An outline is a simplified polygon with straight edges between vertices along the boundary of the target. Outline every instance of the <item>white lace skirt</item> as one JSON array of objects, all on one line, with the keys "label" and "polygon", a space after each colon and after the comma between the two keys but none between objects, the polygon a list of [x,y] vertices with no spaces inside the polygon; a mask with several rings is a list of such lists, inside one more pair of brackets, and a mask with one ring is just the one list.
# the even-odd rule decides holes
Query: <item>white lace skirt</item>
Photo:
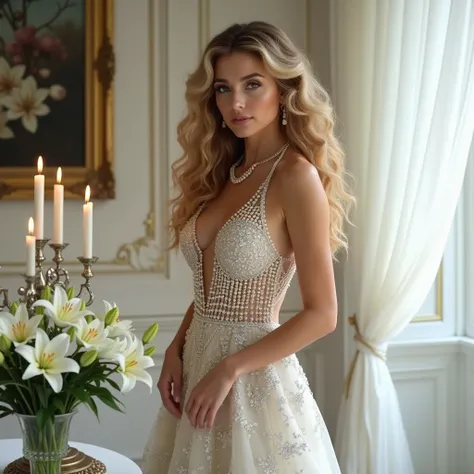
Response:
[{"label": "white lace skirt", "polygon": [[[215,425],[211,430],[193,429],[185,413],[178,420],[163,407],[160,410],[146,446],[142,468],[144,474],[341,474],[326,426],[308,385],[306,377],[296,356],[292,355],[272,365],[239,378],[217,414]],[[183,356],[184,407],[192,387],[222,359],[261,339],[279,325],[212,321],[195,315],[188,331]]]}]

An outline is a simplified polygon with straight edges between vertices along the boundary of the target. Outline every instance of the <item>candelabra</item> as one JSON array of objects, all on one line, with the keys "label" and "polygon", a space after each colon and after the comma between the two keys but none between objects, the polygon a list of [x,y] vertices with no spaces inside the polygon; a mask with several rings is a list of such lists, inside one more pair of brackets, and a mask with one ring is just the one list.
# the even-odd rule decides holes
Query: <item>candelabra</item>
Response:
[{"label": "candelabra", "polygon": [[[43,268],[46,259],[44,250],[50,239],[36,239],[36,250],[35,257],[36,267],[35,276],[23,275],[26,284],[18,289],[19,301],[25,304],[31,315],[34,311],[32,306],[35,301],[39,299],[42,292],[46,285],[53,289],[57,284],[67,290],[69,286],[70,280],[69,271],[62,266],[64,261],[63,254],[64,250],[68,247],[67,243],[62,244],[52,243],[48,245],[54,252],[52,259],[53,264],[46,272]],[[90,306],[94,301],[94,294],[91,288],[91,280],[93,277],[92,266],[97,262],[98,257],[87,258],[83,257],[77,257],[83,267],[82,276],[84,280],[80,287],[76,297],[84,299],[86,306]],[[12,303],[9,298],[9,293],[7,289],[0,286],[0,310],[10,309]]]}]

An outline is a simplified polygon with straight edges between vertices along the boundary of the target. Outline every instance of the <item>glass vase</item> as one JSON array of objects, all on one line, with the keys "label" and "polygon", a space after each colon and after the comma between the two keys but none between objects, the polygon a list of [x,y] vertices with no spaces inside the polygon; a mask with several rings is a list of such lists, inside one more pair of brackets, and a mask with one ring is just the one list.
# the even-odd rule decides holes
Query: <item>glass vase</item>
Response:
[{"label": "glass vase", "polygon": [[68,413],[70,414],[58,415],[47,421],[44,427],[40,427],[37,416],[17,414],[21,427],[23,438],[23,454],[30,464],[30,474],[61,474],[61,462],[68,452],[68,445],[70,422],[75,413]]}]

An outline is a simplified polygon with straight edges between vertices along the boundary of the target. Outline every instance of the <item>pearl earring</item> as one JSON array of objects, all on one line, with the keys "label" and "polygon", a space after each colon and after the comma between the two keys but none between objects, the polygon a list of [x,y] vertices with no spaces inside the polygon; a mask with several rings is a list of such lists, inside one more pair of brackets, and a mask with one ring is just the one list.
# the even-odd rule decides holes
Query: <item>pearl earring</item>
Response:
[{"label": "pearl earring", "polygon": [[226,128],[226,124],[224,120],[222,122],[222,128]]},{"label": "pearl earring", "polygon": [[284,105],[282,103],[281,107],[282,113],[282,125],[287,125],[287,120],[286,109]]}]

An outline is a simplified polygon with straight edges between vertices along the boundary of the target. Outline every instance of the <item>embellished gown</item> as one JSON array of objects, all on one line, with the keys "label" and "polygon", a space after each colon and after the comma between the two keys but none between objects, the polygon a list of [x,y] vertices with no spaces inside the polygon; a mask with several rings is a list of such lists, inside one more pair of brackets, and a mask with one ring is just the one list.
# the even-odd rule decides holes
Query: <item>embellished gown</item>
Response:
[{"label": "embellished gown", "polygon": [[[145,449],[142,468],[144,474],[341,474],[327,429],[296,355],[291,355],[263,369],[241,376],[235,383],[217,414],[212,430],[193,429],[185,413],[178,419],[161,406]],[[273,308],[282,301],[295,271],[295,259],[279,256],[267,229],[265,201],[270,179],[283,153],[275,163],[266,179],[247,203],[228,220],[219,232],[215,240],[213,273],[207,298],[205,294],[203,274],[203,255],[196,238],[196,220],[203,207],[202,205],[182,230],[181,249],[194,274],[194,316],[187,332],[183,353],[183,408],[196,383],[224,358],[254,343],[280,325],[272,320]]]}]

